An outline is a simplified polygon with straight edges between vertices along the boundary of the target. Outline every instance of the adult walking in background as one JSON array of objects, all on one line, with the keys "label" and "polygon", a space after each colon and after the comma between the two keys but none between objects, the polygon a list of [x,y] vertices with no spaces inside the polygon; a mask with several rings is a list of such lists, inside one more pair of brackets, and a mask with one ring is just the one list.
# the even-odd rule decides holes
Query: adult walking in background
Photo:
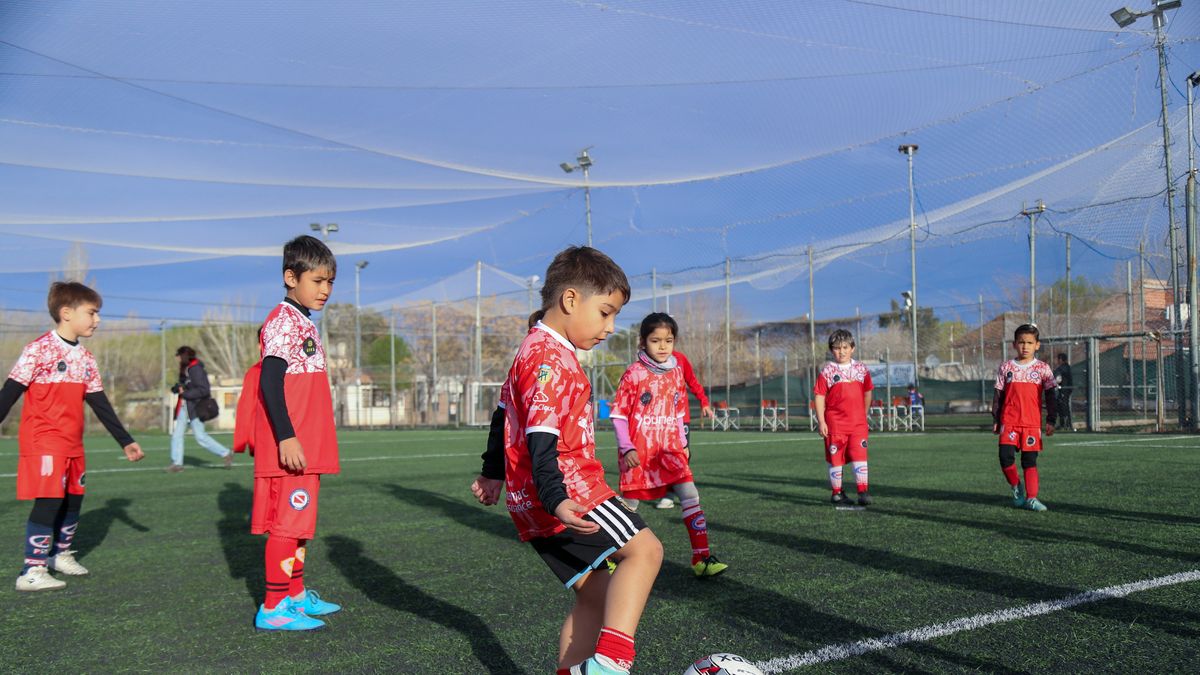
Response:
[{"label": "adult walking in background", "polygon": [[178,394],[175,413],[176,423],[172,434],[170,450],[171,463],[165,470],[172,473],[183,472],[184,436],[187,426],[191,426],[195,437],[200,446],[223,459],[225,468],[231,468],[233,457],[231,451],[223,446],[206,433],[204,423],[197,415],[196,405],[201,400],[211,396],[210,383],[203,364],[197,359],[195,350],[188,346],[180,346],[176,353],[179,364],[179,381],[171,388],[172,392]]},{"label": "adult walking in background", "polygon": [[1069,429],[1074,431],[1071,413],[1071,397],[1073,390],[1073,378],[1071,366],[1065,353],[1059,353],[1056,358],[1057,364],[1053,371],[1058,385],[1058,391],[1056,403],[1058,424],[1057,428]]}]

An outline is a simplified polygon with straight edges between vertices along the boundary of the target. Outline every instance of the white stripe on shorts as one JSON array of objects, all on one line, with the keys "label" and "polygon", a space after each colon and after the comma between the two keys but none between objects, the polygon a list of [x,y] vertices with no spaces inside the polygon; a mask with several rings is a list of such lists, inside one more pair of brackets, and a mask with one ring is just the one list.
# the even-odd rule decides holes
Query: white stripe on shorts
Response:
[{"label": "white stripe on shorts", "polygon": [[594,522],[601,526],[619,546],[625,546],[633,536],[632,528],[627,528],[612,512],[612,506],[603,502],[598,505],[588,514]]},{"label": "white stripe on shorts", "polygon": [[615,516],[618,525],[623,529],[629,533],[631,539],[638,531],[632,522],[623,511],[623,507],[615,503],[612,498],[599,505],[605,507],[605,513]]}]

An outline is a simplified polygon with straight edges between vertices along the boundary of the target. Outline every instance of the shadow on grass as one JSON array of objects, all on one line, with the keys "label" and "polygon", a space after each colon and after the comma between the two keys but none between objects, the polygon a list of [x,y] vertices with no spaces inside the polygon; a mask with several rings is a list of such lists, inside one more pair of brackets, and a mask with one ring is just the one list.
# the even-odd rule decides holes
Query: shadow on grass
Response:
[{"label": "shadow on grass", "polygon": [[509,674],[523,672],[512,660],[485,622],[475,614],[433,596],[405,581],[390,569],[364,555],[362,545],[359,541],[338,534],[326,538],[329,559],[347,581],[373,602],[434,622],[459,633],[470,643],[474,657],[492,674]]},{"label": "shadow on grass", "polygon": [[[442,494],[419,489],[409,488],[393,483],[378,485],[381,490],[397,499],[421,508],[437,510],[445,516],[460,524],[486,534],[492,535],[513,543],[517,542],[516,530],[511,519],[507,514],[503,502],[491,507],[468,503],[448,497]],[[464,488],[466,494],[471,494]]]},{"label": "shadow on grass", "polygon": [[245,583],[248,596],[256,607],[265,594],[265,586],[263,558],[264,554],[264,537],[250,535],[250,522],[253,500],[252,490],[234,482],[227,482],[218,495],[217,500],[221,517],[216,526],[231,579],[242,579]]},{"label": "shadow on grass", "polygon": [[[976,504],[987,506],[1004,505],[1006,490],[997,470],[997,488],[994,495],[990,494],[930,488],[917,488],[871,483],[883,495],[933,501]],[[1171,524],[1200,524],[1200,517],[1195,516],[1115,509],[1069,503],[1051,499],[1048,503],[1053,511],[1069,514],[1108,518],[1138,522],[1149,522]],[[806,478],[786,478],[757,474],[738,474],[726,476],[753,482],[828,489],[828,482]],[[742,491],[754,490],[749,484],[735,487]]]},{"label": "shadow on grass", "polygon": [[102,508],[85,511],[80,519],[80,526],[73,542],[73,547],[79,553],[79,557],[83,557],[100,545],[107,536],[114,522],[120,522],[139,532],[149,532],[150,528],[143,525],[134,520],[128,513],[128,509],[132,504],[132,500],[125,498],[113,498],[107,500]]},{"label": "shadow on grass", "polygon": [[[757,530],[728,524],[709,524],[718,531],[735,533],[768,544],[784,548],[825,561],[838,560],[864,568],[882,571],[945,587],[1002,596],[1010,599],[1034,602],[1052,602],[1082,593],[1080,589],[1053,585],[996,571],[979,569],[840,542],[810,538],[788,533]],[[1124,598],[1113,598],[1102,601],[1074,606],[1070,611],[1087,614],[1108,620],[1128,622],[1132,619],[1158,630],[1186,637],[1195,637],[1195,632],[1186,625],[1200,623],[1200,613],[1175,611],[1167,613],[1154,605]]]}]

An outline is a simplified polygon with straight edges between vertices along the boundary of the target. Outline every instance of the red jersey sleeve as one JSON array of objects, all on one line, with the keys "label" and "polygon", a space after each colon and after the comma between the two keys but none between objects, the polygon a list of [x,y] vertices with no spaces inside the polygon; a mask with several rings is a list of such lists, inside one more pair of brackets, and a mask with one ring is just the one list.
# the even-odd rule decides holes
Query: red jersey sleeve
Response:
[{"label": "red jersey sleeve", "polygon": [[862,386],[865,393],[866,392],[873,391],[873,382],[868,369],[865,373]]}]

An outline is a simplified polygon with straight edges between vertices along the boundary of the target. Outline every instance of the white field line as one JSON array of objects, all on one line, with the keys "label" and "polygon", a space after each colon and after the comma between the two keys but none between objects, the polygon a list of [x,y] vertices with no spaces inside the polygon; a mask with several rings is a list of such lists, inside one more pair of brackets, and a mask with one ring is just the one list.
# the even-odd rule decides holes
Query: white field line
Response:
[{"label": "white field line", "polygon": [[[1087,441],[1069,442],[1062,442],[1052,441],[1053,445],[1059,447],[1070,446],[1074,447],[1093,446],[1122,445],[1130,443],[1139,443],[1190,440],[1196,442],[1200,447],[1200,437],[1194,436],[1172,436],[1168,437],[1146,436],[1147,437],[1132,438],[1126,437]],[[1165,446],[1168,447],[1187,447],[1180,444],[1180,446]]]},{"label": "white field line", "polygon": [[1038,616],[1089,603],[1124,597],[1135,592],[1200,580],[1200,569],[1089,591],[1058,600],[1041,602],[958,619],[949,622],[927,626],[887,636],[827,646],[817,650],[755,663],[765,673],[780,673],[808,666],[854,657],[871,652],[894,648],[909,643],[926,641],[964,631],[977,629],[990,625]]}]

